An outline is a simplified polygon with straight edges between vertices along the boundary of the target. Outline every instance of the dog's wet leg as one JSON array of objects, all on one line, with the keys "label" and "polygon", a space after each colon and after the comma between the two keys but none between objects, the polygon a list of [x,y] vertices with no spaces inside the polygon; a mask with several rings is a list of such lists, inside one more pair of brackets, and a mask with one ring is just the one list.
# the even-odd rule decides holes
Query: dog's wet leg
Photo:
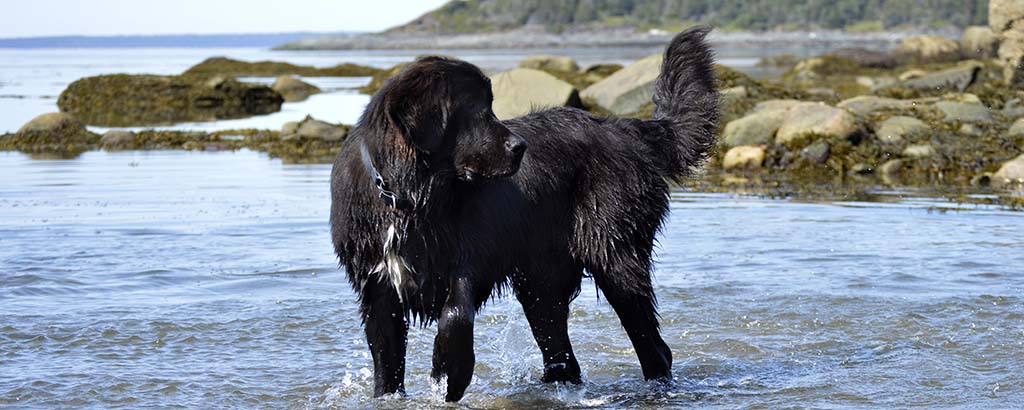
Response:
[{"label": "dog's wet leg", "polygon": [[567,331],[570,302],[577,293],[582,276],[582,266],[563,271],[559,271],[559,275],[544,275],[554,281],[540,280],[536,275],[527,282],[513,276],[513,285],[516,295],[522,306],[536,341],[543,355],[544,369],[542,381],[546,383],[559,382],[581,383],[581,370],[573,351]]},{"label": "dog's wet leg", "polygon": [[649,272],[636,272],[628,277],[647,279],[641,286],[622,287],[608,281],[604,272],[594,271],[594,280],[617,314],[633,345],[639,360],[646,380],[662,379],[671,380],[672,357],[670,349],[661,337],[653,292],[647,290],[651,288]]},{"label": "dog's wet leg", "polygon": [[475,309],[472,284],[467,277],[454,277],[450,285],[449,294],[438,321],[438,331],[434,345],[432,377],[439,381],[443,375],[447,377],[447,390],[445,400],[451,402],[460,400],[471,381],[475,360],[473,348],[473,324],[475,317]]},{"label": "dog's wet leg", "polygon": [[365,286],[362,301],[366,336],[374,364],[374,396],[378,397],[390,393],[404,393],[405,358],[406,354],[408,324],[396,292],[388,284],[370,283]]}]

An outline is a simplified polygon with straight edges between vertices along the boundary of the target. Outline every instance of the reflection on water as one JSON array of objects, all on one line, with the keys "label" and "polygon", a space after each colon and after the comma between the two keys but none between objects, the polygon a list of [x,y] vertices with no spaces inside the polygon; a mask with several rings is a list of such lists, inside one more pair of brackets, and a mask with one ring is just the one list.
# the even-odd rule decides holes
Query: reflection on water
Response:
[{"label": "reflection on water", "polygon": [[[184,407],[275,408],[444,407],[439,390],[428,381],[433,329],[411,331],[407,398],[370,399],[372,377],[353,296],[331,252],[327,227],[329,165],[287,165],[250,151],[233,152],[88,152],[73,160],[36,161],[17,153],[0,154],[0,405],[95,407]],[[882,192],[883,203],[849,199],[814,203],[676,190],[658,252],[657,283],[664,335],[675,354],[674,385],[644,384],[633,352],[613,313],[588,282],[572,309],[570,332],[587,381],[581,386],[540,385],[541,360],[517,302],[507,298],[490,303],[476,320],[477,370],[464,404],[474,408],[622,407],[810,408],[1019,408],[1024,405],[1024,251],[1024,214],[979,205],[945,213],[929,212],[930,207],[947,204],[923,191]]]}]

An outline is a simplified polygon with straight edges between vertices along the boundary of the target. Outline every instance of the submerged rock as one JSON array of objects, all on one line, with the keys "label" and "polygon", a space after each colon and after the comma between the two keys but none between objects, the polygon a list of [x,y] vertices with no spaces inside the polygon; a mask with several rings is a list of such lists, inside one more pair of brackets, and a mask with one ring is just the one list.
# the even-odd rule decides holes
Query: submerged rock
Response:
[{"label": "submerged rock", "polygon": [[932,130],[930,127],[922,121],[916,118],[904,116],[894,116],[880,123],[876,133],[878,140],[883,143],[893,144],[902,142],[907,137],[925,134]]},{"label": "submerged rock", "polygon": [[281,76],[276,79],[271,88],[281,94],[285,102],[297,102],[307,100],[309,96],[322,92],[319,88],[292,76]]},{"label": "submerged rock", "polygon": [[532,69],[519,68],[497,74],[491,77],[494,97],[493,106],[493,111],[498,118],[503,120],[523,115],[539,109],[565,106],[582,107],[578,91],[571,85],[545,72]]},{"label": "submerged rock", "polygon": [[765,149],[759,146],[739,146],[731,149],[726,153],[722,162],[723,169],[733,169],[738,168],[753,169],[760,168],[763,164],[766,154]]},{"label": "submerged rock", "polygon": [[117,127],[154,125],[190,121],[206,121],[244,117],[267,114],[279,111],[283,100],[281,95],[267,86],[239,82],[233,79],[220,77],[137,75],[117,74],[83,78],[72,83],[61,94],[57,103],[61,110],[69,113],[90,125]]},{"label": "submerged rock", "polygon": [[241,61],[224,57],[212,57],[188,69],[184,74],[201,75],[221,75],[235,77],[275,77],[285,75],[297,75],[307,77],[325,76],[330,77],[371,77],[382,71],[376,68],[347,63],[327,68],[320,68],[309,66],[301,66],[283,62],[266,61],[252,62]]},{"label": "submerged rock", "polygon": [[992,185],[999,186],[1006,186],[1024,184],[1024,153],[1014,159],[1004,163],[996,173],[992,175],[991,181]]},{"label": "submerged rock", "polygon": [[985,26],[972,26],[965,29],[961,38],[961,46],[963,54],[969,58],[984,59],[988,59],[996,57],[999,43],[999,39],[995,32],[989,27]]},{"label": "submerged rock", "polygon": [[822,137],[850,138],[860,133],[862,129],[856,118],[845,110],[820,103],[803,103],[790,108],[786,113],[786,117],[776,134],[775,143],[786,144],[811,136]]},{"label": "submerged rock", "polygon": [[893,159],[882,164],[879,168],[879,175],[886,184],[894,185],[899,183],[899,181],[905,162],[899,159]]},{"label": "submerged rock", "polygon": [[617,115],[623,115],[637,112],[652,100],[654,83],[660,73],[662,54],[656,54],[640,60],[620,70],[585,89],[581,94],[583,98],[592,100],[601,107]]},{"label": "submerged rock", "polygon": [[545,55],[538,55],[528,57],[519,63],[518,67],[546,71],[576,72],[580,69],[576,61],[571,58],[563,56]]}]

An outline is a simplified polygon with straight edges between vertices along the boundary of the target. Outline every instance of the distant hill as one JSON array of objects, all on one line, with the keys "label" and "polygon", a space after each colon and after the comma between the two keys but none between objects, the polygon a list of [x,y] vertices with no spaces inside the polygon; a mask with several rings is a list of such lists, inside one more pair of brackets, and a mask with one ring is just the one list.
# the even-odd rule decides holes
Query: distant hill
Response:
[{"label": "distant hill", "polygon": [[192,48],[231,47],[254,47],[267,48],[302,39],[317,38],[327,36],[334,38],[355,35],[351,33],[325,33],[297,32],[290,33],[242,34],[178,35],[124,36],[61,36],[14,38],[0,39],[0,48],[157,48],[180,47]]},{"label": "distant hill", "polygon": [[936,29],[950,26],[960,28],[970,25],[984,25],[987,21],[988,0],[455,0],[404,25],[393,28],[389,32],[423,32],[447,34],[503,31],[526,26],[540,26],[553,33],[569,29],[598,29],[622,26],[633,26],[639,28],[674,28],[691,23],[706,23],[728,29],[751,31],[769,30],[844,29],[859,31],[895,28],[906,29]]}]

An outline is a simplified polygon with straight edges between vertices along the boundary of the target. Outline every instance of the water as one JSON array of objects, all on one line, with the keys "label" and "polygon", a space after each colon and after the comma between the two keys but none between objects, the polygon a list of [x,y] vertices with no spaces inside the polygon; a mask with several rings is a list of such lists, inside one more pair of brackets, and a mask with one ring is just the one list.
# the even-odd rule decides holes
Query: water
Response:
[{"label": "water", "polygon": [[[19,153],[0,152],[0,406],[16,408],[55,407],[98,408],[444,408],[441,391],[428,380],[433,328],[411,330],[407,398],[370,399],[373,378],[353,295],[332,253],[327,227],[329,165],[290,165],[254,152],[93,152],[71,160],[36,160]],[[1024,396],[1024,214],[986,206],[950,204],[923,191],[881,192],[879,202],[809,202],[694,192],[674,190],[671,216],[660,239],[656,282],[665,339],[675,354],[672,386],[643,383],[634,354],[610,307],[597,297],[590,281],[572,307],[570,332],[587,381],[579,387],[540,384],[541,359],[515,299],[501,299],[489,304],[476,320],[477,369],[462,407],[486,408],[1022,408]]]},{"label": "water", "polygon": [[[175,75],[211,56],[224,56],[249,61],[271,60],[323,67],[349,62],[383,68],[406,62],[425,52],[416,50],[286,52],[252,48],[211,49],[207,48],[135,48],[131,49],[0,49],[0,133],[17,131],[23,124],[40,114],[57,111],[56,99],[71,82],[83,77],[117,73]],[[368,78],[314,78],[303,78],[327,91],[303,102],[283,104],[282,112],[268,116],[237,120],[182,124],[155,128],[210,131],[245,128],[279,129],[285,122],[300,120],[308,114],[328,122],[354,124],[369,98],[352,89],[368,83]],[[502,50],[438,50],[429,53],[452,55],[474,63],[491,73],[512,68],[526,56],[545,53],[567,55],[576,59],[583,67],[598,63],[612,63],[627,64],[648,55],[661,52],[659,48],[633,48]],[[764,48],[760,49],[738,48],[719,50],[719,62],[758,75],[772,75],[776,70],[754,67],[761,57],[781,53],[809,55],[821,50],[808,49]],[[251,79],[270,84],[272,78]],[[107,129],[96,127],[94,131],[102,132]]]}]

